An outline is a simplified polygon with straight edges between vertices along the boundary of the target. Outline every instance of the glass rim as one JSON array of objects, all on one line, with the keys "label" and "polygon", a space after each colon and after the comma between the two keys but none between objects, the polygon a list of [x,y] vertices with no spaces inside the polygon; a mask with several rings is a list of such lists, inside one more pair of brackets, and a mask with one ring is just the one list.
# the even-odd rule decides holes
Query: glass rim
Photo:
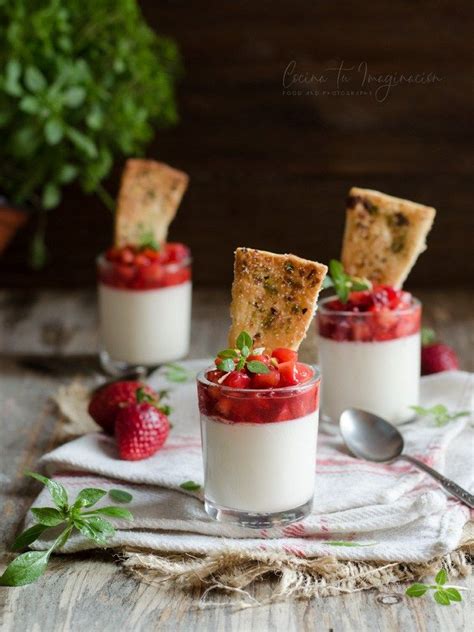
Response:
[{"label": "glass rim", "polygon": [[321,373],[318,366],[305,363],[301,363],[310,367],[313,371],[313,376],[305,382],[294,385],[282,387],[251,389],[253,388],[236,388],[214,382],[207,379],[206,374],[212,370],[219,370],[213,365],[199,371],[196,377],[196,381],[206,386],[216,386],[224,392],[231,393],[264,394],[268,395],[275,392],[284,394],[288,394],[291,392],[298,392],[315,384],[321,381]]},{"label": "glass rim", "polygon": [[[318,303],[317,314],[332,315],[348,317],[355,317],[359,318],[364,317],[369,318],[380,312],[357,312],[346,310],[335,310],[326,308],[324,305],[333,300],[338,300],[338,295],[333,295],[323,299]],[[415,309],[419,308],[423,305],[420,300],[413,296],[412,297],[412,302],[410,306],[393,310],[389,310],[390,313],[396,315],[406,315],[412,313]]]},{"label": "glass rim", "polygon": [[[180,262],[171,262],[167,263],[155,262],[160,264],[163,268],[172,272],[188,267],[192,264],[193,260],[192,256],[190,255],[184,259]],[[106,257],[106,252],[103,252],[96,256],[96,264],[99,269],[100,266],[107,265],[116,266],[119,262],[109,261]]]}]

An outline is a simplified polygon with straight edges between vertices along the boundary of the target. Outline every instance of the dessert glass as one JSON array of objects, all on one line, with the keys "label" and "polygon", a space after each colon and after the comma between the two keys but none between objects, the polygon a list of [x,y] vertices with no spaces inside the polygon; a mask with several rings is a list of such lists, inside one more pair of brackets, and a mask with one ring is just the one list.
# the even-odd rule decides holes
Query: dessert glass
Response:
[{"label": "dessert glass", "polygon": [[239,389],[208,381],[206,377],[211,368],[201,372],[197,378],[205,477],[205,508],[208,514],[219,521],[234,522],[247,527],[263,528],[289,523],[303,518],[310,513],[314,496],[320,378],[319,371],[310,367],[313,375],[308,381],[294,386],[270,389]]},{"label": "dessert glass", "polygon": [[165,263],[154,261],[145,266],[127,265],[112,261],[102,255],[97,258],[101,351],[100,356],[102,367],[111,375],[121,375],[141,367],[149,367],[176,360],[186,356],[189,349],[192,287],[191,280],[191,260],[189,256],[179,262]]},{"label": "dessert glass", "polygon": [[421,343],[420,339],[421,303],[413,297],[409,306],[398,309],[369,312],[335,311],[325,306],[336,297],[331,297],[320,302],[317,314],[318,341],[320,370],[323,376],[322,396],[322,420],[338,424],[341,413],[348,408],[359,408],[376,414],[396,425],[413,419],[414,414],[410,407],[418,404],[419,392]]}]

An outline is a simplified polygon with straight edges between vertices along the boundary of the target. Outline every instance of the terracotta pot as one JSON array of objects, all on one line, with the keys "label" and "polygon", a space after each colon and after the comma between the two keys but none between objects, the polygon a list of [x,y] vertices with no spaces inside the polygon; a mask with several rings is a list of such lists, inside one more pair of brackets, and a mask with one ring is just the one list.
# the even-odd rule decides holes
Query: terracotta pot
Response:
[{"label": "terracotta pot", "polygon": [[25,224],[28,218],[29,214],[27,211],[11,206],[5,198],[0,197],[0,255],[2,254],[19,229]]}]

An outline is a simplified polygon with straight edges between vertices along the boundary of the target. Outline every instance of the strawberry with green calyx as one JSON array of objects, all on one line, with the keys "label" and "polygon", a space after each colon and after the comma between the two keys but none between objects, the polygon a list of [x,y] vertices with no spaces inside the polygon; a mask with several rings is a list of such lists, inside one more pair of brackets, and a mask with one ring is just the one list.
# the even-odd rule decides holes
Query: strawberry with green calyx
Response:
[{"label": "strawberry with green calyx", "polygon": [[422,342],[421,357],[421,375],[427,375],[452,370],[459,370],[459,361],[453,348],[443,343],[437,341],[434,330],[429,328],[423,328],[421,335]]},{"label": "strawberry with green calyx", "polygon": [[136,390],[136,402],[122,407],[117,416],[116,420],[115,433],[120,457],[125,460],[139,460],[147,458],[156,453],[164,444],[169,434],[170,424],[167,415],[170,411],[169,406],[159,406],[157,401],[142,388]]}]

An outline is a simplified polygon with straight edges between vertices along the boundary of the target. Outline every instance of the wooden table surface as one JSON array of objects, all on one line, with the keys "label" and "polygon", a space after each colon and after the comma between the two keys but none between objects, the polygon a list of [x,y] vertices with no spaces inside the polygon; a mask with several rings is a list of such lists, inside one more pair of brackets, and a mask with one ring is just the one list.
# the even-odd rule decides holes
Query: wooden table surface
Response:
[{"label": "wooden table surface", "polygon": [[[262,631],[351,630],[464,631],[472,617],[472,601],[467,596],[461,604],[444,607],[435,604],[430,597],[410,599],[403,596],[404,585],[393,585],[381,591],[373,590],[323,599],[295,600],[242,609],[232,595],[211,594],[209,606],[199,608],[199,592],[186,593],[172,587],[147,585],[126,574],[108,553],[54,557],[45,576],[35,584],[21,588],[0,588],[0,629],[18,631],[149,630]],[[94,292],[4,291],[0,293],[0,421],[1,425],[0,470],[2,520],[0,524],[2,561],[39,487],[35,482],[24,478],[21,472],[35,466],[38,458],[56,443],[58,420],[49,396],[74,376],[90,373],[96,368],[97,328]],[[435,327],[441,336],[454,346],[462,359],[462,368],[474,370],[474,308],[469,291],[456,290],[449,292],[419,292],[425,306],[424,323]],[[228,320],[228,291],[200,290],[194,295],[191,358],[207,356],[225,343]],[[271,592],[271,582],[261,582],[250,591],[255,599],[264,601]],[[303,360],[315,359],[315,335],[311,332],[302,349]],[[472,579],[456,583],[472,585]],[[400,598],[387,598],[395,594]]]}]

